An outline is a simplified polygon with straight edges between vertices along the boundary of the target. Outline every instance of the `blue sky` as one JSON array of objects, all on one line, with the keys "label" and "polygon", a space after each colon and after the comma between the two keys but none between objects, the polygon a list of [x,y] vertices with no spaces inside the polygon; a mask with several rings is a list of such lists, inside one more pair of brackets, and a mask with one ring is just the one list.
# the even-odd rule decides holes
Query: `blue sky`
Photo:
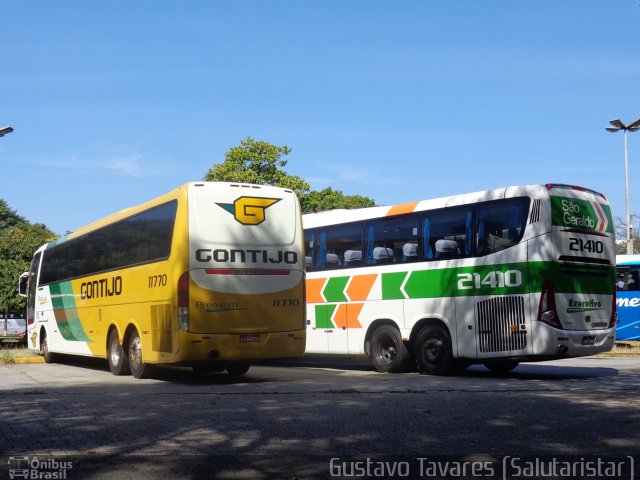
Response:
[{"label": "blue sky", "polygon": [[[616,215],[624,216],[623,136],[603,130],[615,117],[629,123],[640,117],[640,57],[637,46],[640,18],[640,0],[561,0],[374,1],[354,0],[326,1],[214,1],[14,2],[0,1],[0,126],[11,125],[16,131],[0,139],[0,197],[30,221],[44,223],[57,233],[69,232],[113,212],[145,201],[188,181],[201,179],[212,165],[223,161],[225,152],[248,136],[293,148],[285,171],[305,178],[316,189],[328,187],[373,198],[378,204],[393,204],[509,185],[556,182],[579,184],[606,193]],[[640,133],[629,134],[631,211],[640,215]]]}]

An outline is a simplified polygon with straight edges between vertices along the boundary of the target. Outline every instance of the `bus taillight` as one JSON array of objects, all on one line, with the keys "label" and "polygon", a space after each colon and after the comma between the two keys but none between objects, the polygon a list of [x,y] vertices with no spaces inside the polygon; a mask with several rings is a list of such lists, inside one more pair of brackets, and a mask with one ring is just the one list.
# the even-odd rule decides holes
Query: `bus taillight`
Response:
[{"label": "bus taillight", "polygon": [[609,329],[615,327],[617,322],[617,307],[616,292],[617,290],[615,285],[613,289],[612,300],[612,310],[610,320],[608,327]]},{"label": "bus taillight", "polygon": [[543,287],[538,312],[538,320],[555,328],[562,329],[562,326],[559,320],[556,308],[555,297],[552,282],[546,282]]},{"label": "bus taillight", "polygon": [[186,332],[189,330],[189,289],[190,275],[188,271],[179,277],[178,286],[178,317],[180,328]]}]

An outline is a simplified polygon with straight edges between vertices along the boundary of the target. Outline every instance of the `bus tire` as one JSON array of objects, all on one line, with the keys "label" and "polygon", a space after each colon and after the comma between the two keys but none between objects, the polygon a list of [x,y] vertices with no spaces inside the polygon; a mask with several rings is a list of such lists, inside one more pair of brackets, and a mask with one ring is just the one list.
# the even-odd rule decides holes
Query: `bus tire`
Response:
[{"label": "bus tire", "polygon": [[507,374],[518,366],[520,362],[516,360],[496,360],[484,362],[484,366],[494,373],[499,374]]},{"label": "bus tire", "polygon": [[46,363],[55,363],[57,359],[57,355],[49,351],[48,342],[47,338],[46,331],[43,330],[41,334],[40,343],[40,354],[43,356]]},{"label": "bus tire", "polygon": [[451,339],[447,330],[439,325],[429,325],[420,330],[415,340],[415,356],[420,373],[432,375],[447,375],[451,373],[455,370],[456,363],[453,355]]},{"label": "bus tire", "polygon": [[151,366],[143,362],[142,342],[137,330],[133,329],[129,337],[127,344],[128,359],[129,367],[133,376],[139,379],[148,377],[151,372]]},{"label": "bus tire", "polygon": [[226,368],[227,372],[231,375],[238,376],[246,374],[250,368],[250,364],[233,364],[235,365],[230,365]]},{"label": "bus tire", "polygon": [[109,334],[107,350],[107,356],[110,370],[112,374],[118,376],[130,374],[130,371],[128,357],[119,341],[118,332],[114,327]]},{"label": "bus tire", "polygon": [[374,330],[370,340],[369,359],[376,371],[384,373],[393,373],[400,372],[406,369],[409,357],[409,353],[403,341],[399,331],[394,327],[390,325],[382,325]]}]

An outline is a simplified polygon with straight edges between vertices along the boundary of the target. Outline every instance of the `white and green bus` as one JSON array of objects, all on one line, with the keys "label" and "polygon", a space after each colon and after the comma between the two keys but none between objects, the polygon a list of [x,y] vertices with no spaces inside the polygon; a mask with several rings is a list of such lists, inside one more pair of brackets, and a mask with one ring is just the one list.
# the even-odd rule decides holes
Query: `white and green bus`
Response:
[{"label": "white and green bus", "polygon": [[591,355],[611,350],[615,340],[615,252],[612,213],[604,195],[582,187],[558,184],[509,187],[393,206],[314,213],[303,216],[307,278],[307,354],[367,355],[376,371],[397,372],[417,367],[423,374],[449,374],[474,363],[482,363],[495,372],[508,372],[522,361],[535,361]]}]

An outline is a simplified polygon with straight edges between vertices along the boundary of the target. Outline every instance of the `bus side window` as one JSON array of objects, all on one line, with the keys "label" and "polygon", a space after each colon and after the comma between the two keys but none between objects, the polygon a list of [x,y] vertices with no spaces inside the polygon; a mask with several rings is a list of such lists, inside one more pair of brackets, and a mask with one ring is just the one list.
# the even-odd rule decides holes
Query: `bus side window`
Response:
[{"label": "bus side window", "polygon": [[640,290],[640,267],[632,266],[633,267],[625,266],[617,267],[617,289],[620,291],[636,291]]},{"label": "bus side window", "polygon": [[316,236],[314,231],[305,231],[305,236],[304,240],[305,246],[305,266],[307,271],[315,271],[314,263],[315,241]]},{"label": "bus side window", "polygon": [[423,216],[422,223],[423,246],[422,255],[425,260],[433,260],[470,257],[472,245],[469,241],[473,227],[473,215],[471,209],[458,207],[429,212],[429,216]]},{"label": "bus side window", "polygon": [[419,218],[417,214],[409,214],[400,216],[378,219],[367,222],[366,226],[367,248],[366,263],[370,265],[385,264],[414,261],[418,261],[419,241]]},{"label": "bus side window", "polygon": [[483,205],[478,209],[477,220],[477,255],[480,256],[491,254],[508,248],[517,244],[521,237],[526,220],[526,216],[528,212],[528,199],[519,198],[503,200]]},{"label": "bus side window", "polygon": [[316,270],[330,270],[342,268],[349,268],[359,266],[358,257],[362,258],[363,241],[362,238],[362,224],[358,222],[332,226],[327,227],[319,233],[319,239],[317,251],[315,255]]}]

